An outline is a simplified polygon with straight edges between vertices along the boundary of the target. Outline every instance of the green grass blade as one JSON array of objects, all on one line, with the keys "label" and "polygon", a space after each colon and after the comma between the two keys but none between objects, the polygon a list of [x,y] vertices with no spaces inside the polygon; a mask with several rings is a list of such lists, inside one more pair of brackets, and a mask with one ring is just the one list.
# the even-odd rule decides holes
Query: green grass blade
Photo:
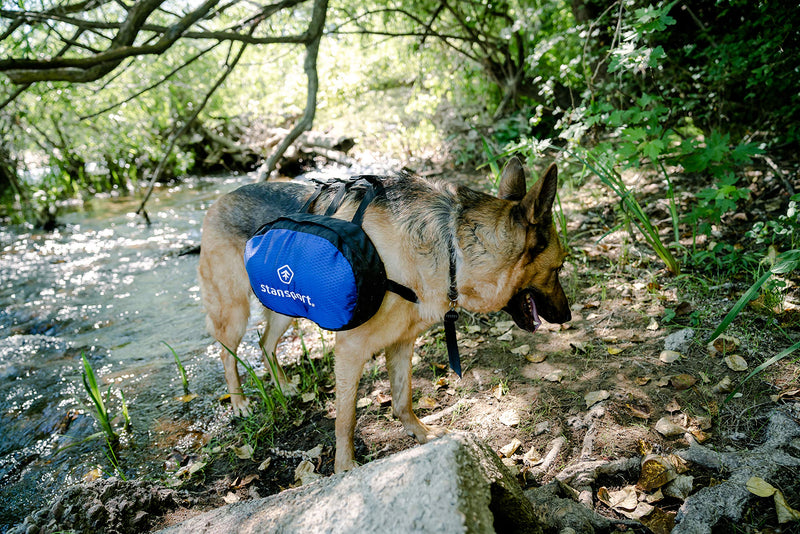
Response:
[{"label": "green grass blade", "polygon": [[765,369],[791,354],[799,348],[800,348],[800,342],[798,342],[764,362],[747,375],[727,397],[724,401],[724,403],[728,403],[742,386],[751,378]]},{"label": "green grass blade", "polygon": [[177,353],[169,344],[162,340],[162,343],[171,351],[173,355],[181,377],[184,393],[188,395],[190,392],[189,388],[187,375],[184,367]]}]

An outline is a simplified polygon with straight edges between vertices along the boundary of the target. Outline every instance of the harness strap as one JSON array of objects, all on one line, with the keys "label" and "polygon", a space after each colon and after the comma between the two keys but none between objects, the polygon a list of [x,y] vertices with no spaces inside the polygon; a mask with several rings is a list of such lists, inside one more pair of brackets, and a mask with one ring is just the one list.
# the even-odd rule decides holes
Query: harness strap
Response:
[{"label": "harness strap", "polygon": [[450,309],[445,313],[444,320],[444,330],[450,368],[461,378],[462,374],[460,356],[456,337],[455,322],[459,319],[459,314],[456,309],[458,298],[458,291],[456,277],[456,269],[455,234],[448,244],[449,266],[449,285],[448,296]]}]

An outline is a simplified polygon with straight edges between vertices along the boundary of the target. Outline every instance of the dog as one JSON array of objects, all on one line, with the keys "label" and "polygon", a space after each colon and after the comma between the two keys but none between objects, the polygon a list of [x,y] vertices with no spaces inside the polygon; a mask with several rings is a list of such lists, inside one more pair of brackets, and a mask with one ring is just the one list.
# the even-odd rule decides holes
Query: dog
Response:
[{"label": "dog", "polygon": [[[445,429],[423,424],[412,411],[411,362],[416,337],[436,322],[451,308],[449,267],[451,254],[455,260],[455,281],[459,307],[475,312],[507,311],[520,328],[533,332],[539,324],[539,314],[551,323],[569,322],[572,313],[558,276],[565,257],[551,214],[557,189],[557,169],[554,163],[528,191],[525,168],[516,157],[505,165],[496,197],[461,186],[404,174],[384,177],[384,192],[368,205],[362,224],[384,263],[389,278],[413,290],[419,301],[414,303],[388,291],[375,315],[359,327],[336,333],[334,368],[336,394],[335,449],[335,473],[355,467],[354,450],[355,410],[357,390],[364,364],[383,348],[391,387],[393,411],[408,433],[423,443],[445,434]],[[222,344],[221,358],[235,416],[252,413],[242,389],[234,355],[247,327],[252,293],[243,258],[246,242],[262,224],[288,213],[299,211],[315,190],[311,184],[294,181],[251,183],[221,197],[209,208],[203,222],[198,272],[208,331]],[[275,358],[276,345],[293,319],[264,309],[266,326],[260,341],[273,379],[286,391],[291,386]],[[334,216],[350,219],[358,205],[357,199],[346,199]],[[328,196],[321,195],[312,211],[324,212]]]}]

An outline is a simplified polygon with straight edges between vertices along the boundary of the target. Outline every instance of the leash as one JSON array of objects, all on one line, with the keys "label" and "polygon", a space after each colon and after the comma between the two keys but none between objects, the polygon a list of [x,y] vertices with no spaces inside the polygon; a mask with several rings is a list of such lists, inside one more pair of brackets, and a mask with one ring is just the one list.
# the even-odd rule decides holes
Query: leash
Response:
[{"label": "leash", "polygon": [[455,241],[456,237],[454,232],[452,239],[448,242],[449,264],[449,288],[448,292],[449,308],[444,317],[444,328],[449,364],[453,371],[461,378],[462,374],[461,364],[459,351],[457,343],[455,324],[459,317],[459,313],[456,309],[459,294],[458,293],[456,278],[456,264]]}]

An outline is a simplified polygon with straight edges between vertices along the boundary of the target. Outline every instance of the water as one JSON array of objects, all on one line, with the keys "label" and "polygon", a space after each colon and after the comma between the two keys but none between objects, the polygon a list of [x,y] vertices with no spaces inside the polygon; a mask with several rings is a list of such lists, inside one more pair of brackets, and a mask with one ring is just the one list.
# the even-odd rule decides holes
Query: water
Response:
[{"label": "water", "polygon": [[[229,410],[218,400],[226,391],[217,350],[205,330],[196,272],[198,255],[178,255],[184,247],[199,244],[202,217],[210,204],[221,194],[251,180],[243,176],[190,180],[178,188],[157,190],[147,207],[152,223],[148,228],[134,212],[139,205],[136,199],[94,200],[84,211],[67,214],[58,220],[66,224],[48,235],[17,228],[0,228],[0,392],[0,533],[19,522],[67,485],[95,475],[114,471],[101,438],[58,450],[81,441],[99,430],[87,408],[89,401],[81,380],[81,353],[86,355],[98,375],[102,391],[111,386],[110,412],[119,414],[123,392],[133,426],[122,438],[119,463],[127,478],[156,478],[164,475],[163,461],[173,448],[184,449],[201,445],[216,425],[224,424]],[[188,373],[191,391],[199,396],[188,403],[178,399],[184,392],[173,356],[164,342],[174,347]]]}]

